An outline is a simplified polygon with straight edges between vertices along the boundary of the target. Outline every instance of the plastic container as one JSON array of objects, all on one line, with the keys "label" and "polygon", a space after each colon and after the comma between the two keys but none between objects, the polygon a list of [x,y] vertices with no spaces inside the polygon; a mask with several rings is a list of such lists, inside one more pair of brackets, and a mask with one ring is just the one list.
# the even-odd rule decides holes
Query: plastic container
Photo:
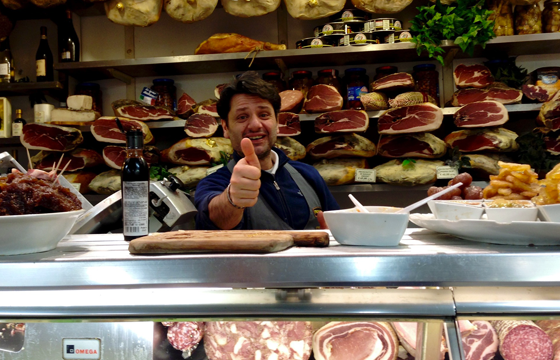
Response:
[{"label": "plastic container", "polygon": [[416,91],[424,92],[431,96],[439,103],[439,74],[436,70],[436,66],[433,64],[421,64],[413,67],[413,76],[415,80],[415,87]]},{"label": "plastic container", "polygon": [[351,68],[345,70],[345,77],[344,81],[346,85],[346,100],[345,98],[346,108],[349,109],[364,110],[363,106],[360,99],[361,95],[368,92],[369,77],[366,73],[366,69],[362,68]]},{"label": "plastic container", "polygon": [[282,73],[279,71],[271,71],[262,75],[263,80],[273,85],[277,90],[279,92],[286,90],[286,85],[283,79]]},{"label": "plastic container", "polygon": [[398,30],[394,32],[394,43],[408,42],[412,41],[413,37],[409,29],[406,30]]},{"label": "plastic container", "polygon": [[379,18],[373,19],[368,21],[368,27],[369,31],[374,31],[391,30],[395,31],[398,30],[402,30],[402,24],[400,20],[393,18]]},{"label": "plastic container", "polygon": [[542,13],[538,4],[533,4],[535,5],[519,6],[520,5],[515,6],[515,30],[516,34],[520,35],[525,34],[537,34],[542,33],[542,24],[541,17]]},{"label": "plastic container", "polygon": [[556,32],[560,32],[560,2],[552,1],[546,1],[544,5],[544,9],[542,13],[543,32],[547,33]]},{"label": "plastic container", "polygon": [[176,110],[176,88],[174,85],[174,80],[170,79],[163,78],[153,79],[153,84],[150,89],[158,93],[155,105],[165,107],[174,111]]},{"label": "plastic container", "polygon": [[332,39],[324,36],[319,37],[311,38],[306,38],[301,40],[302,42],[301,47],[302,49],[313,48],[317,48],[330,47],[334,46],[332,43]]},{"label": "plastic container", "polygon": [[346,30],[346,34],[356,33],[365,31],[365,24],[366,22],[362,20],[350,20],[352,21],[348,21],[344,22]]},{"label": "plastic container", "polygon": [[332,23],[328,23],[323,26],[320,34],[323,35],[341,34],[342,35],[346,33],[346,26],[344,22],[330,22]]},{"label": "plastic container", "polygon": [[355,20],[361,20],[363,21],[368,19],[370,15],[366,12],[355,8],[347,8],[349,9],[345,9],[338,13],[332,16],[331,19],[334,21],[343,21],[343,22]]},{"label": "plastic container", "polygon": [[324,35],[320,38],[327,40],[326,41],[330,42],[333,47],[344,45],[344,39],[345,35],[341,34],[333,34],[331,35]]},{"label": "plastic container", "polygon": [[376,33],[370,32],[359,32],[345,35],[344,42],[354,46],[361,46],[371,44],[380,44],[382,41],[382,36]]},{"label": "plastic container", "polygon": [[398,68],[394,66],[384,66],[376,68],[376,74],[374,78],[374,80],[377,80],[385,76],[393,74],[398,72]]},{"label": "plastic container", "polygon": [[92,110],[96,111],[103,115],[103,108],[102,93],[99,84],[95,83],[81,83],[76,86],[75,95],[88,95],[92,97]]},{"label": "plastic container", "polygon": [[318,76],[315,82],[317,84],[322,84],[334,86],[339,92],[339,93],[343,94],[339,77],[339,73],[338,70],[334,69],[325,69],[318,71]]},{"label": "plastic container", "polygon": [[494,30],[496,36],[507,36],[514,35],[514,31],[513,16],[512,6],[509,0],[488,0],[487,3],[488,9],[493,11],[488,20],[492,21],[493,20],[495,21]]},{"label": "plastic container", "polygon": [[289,81],[289,89],[294,90],[299,90],[303,93],[305,98],[310,87],[314,85],[311,71],[303,70],[298,71],[294,71]]}]

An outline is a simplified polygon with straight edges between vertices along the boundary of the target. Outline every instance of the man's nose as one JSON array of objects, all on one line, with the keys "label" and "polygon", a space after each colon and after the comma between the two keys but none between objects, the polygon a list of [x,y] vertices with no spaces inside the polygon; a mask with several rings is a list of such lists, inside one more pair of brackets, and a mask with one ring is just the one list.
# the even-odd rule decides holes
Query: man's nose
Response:
[{"label": "man's nose", "polygon": [[253,130],[257,130],[261,129],[262,125],[261,119],[259,118],[257,114],[252,114],[250,118],[249,127],[249,129]]}]

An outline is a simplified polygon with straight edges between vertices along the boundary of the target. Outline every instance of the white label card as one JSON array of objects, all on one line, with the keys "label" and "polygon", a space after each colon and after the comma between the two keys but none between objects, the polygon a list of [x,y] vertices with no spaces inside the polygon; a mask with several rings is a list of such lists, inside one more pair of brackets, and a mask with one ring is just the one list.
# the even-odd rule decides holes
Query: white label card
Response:
[{"label": "white label card", "polygon": [[6,75],[10,75],[9,72],[9,68],[7,63],[2,63],[4,64],[0,64],[0,75],[4,76]]},{"label": "white label card", "polygon": [[215,172],[224,166],[224,164],[220,164],[220,165],[215,166],[208,169],[206,173],[206,176],[208,176]]},{"label": "white label card", "polygon": [[62,342],[63,349],[62,354],[63,359],[73,360],[78,359],[96,360],[101,358],[101,339],[68,339],[64,338]]},{"label": "white label card", "polygon": [[79,183],[70,183],[79,193],[80,189],[81,184]]},{"label": "white label card", "polygon": [[437,174],[437,179],[452,179],[456,176],[458,175],[458,169],[454,167],[448,166],[440,166],[436,168]]},{"label": "white label card", "polygon": [[374,169],[356,169],[355,176],[355,182],[359,182],[374,183],[376,182],[376,170]]}]

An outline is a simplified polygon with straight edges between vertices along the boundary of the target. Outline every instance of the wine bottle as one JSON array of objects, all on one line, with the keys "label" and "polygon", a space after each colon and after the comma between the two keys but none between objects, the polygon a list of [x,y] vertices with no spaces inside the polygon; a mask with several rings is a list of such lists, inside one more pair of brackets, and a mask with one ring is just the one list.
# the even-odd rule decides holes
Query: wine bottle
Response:
[{"label": "wine bottle", "polygon": [[0,44],[0,82],[14,82],[15,70],[9,42],[9,37]]},{"label": "wine bottle", "polygon": [[121,183],[123,214],[123,234],[126,242],[142,236],[148,235],[149,197],[149,168],[143,156],[143,134],[141,130],[130,130],[126,133],[127,143],[127,156],[122,167],[122,179]]},{"label": "wine bottle", "polygon": [[16,118],[12,123],[12,136],[19,136],[22,134],[23,126],[27,124],[26,120],[22,118],[22,110],[20,109],[16,109]]},{"label": "wine bottle", "polygon": [[58,41],[59,51],[59,62],[78,62],[80,55],[80,46],[78,37],[73,24],[72,17],[72,13],[68,8],[66,11],[66,17],[59,27],[59,37]]},{"label": "wine bottle", "polygon": [[53,58],[52,53],[49,46],[47,38],[47,28],[43,26],[40,28],[41,34],[41,38],[39,46],[36,55],[36,70],[37,82],[53,81]]}]

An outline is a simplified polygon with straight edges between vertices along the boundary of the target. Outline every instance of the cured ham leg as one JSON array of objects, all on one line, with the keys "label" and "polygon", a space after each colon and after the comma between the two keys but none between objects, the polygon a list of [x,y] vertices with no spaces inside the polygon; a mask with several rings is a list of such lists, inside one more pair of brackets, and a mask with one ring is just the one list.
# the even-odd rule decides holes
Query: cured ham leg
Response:
[{"label": "cured ham leg", "polygon": [[211,37],[200,44],[195,51],[195,54],[209,54],[224,53],[245,52],[249,52],[257,50],[286,50],[286,45],[260,41],[256,40],[234,33],[219,33],[211,36]]}]

